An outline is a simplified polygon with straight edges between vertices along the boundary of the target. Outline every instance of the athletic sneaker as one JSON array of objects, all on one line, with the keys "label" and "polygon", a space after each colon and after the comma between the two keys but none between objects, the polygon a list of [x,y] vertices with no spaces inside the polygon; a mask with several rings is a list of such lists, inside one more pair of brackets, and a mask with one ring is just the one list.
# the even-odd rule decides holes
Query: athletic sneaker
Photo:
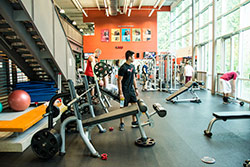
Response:
[{"label": "athletic sneaker", "polygon": [[124,131],[125,129],[125,124],[124,123],[120,123],[119,129],[120,131]]},{"label": "athletic sneaker", "polygon": [[131,121],[132,127],[133,128],[139,127],[138,126],[138,121],[133,121],[132,123]]}]

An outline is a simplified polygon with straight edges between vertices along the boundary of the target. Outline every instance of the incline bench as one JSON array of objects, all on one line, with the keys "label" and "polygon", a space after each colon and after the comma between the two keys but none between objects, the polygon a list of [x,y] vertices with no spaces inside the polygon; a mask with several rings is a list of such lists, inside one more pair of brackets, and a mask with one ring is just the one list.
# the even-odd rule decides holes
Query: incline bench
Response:
[{"label": "incline bench", "polygon": [[205,131],[204,129],[204,134],[209,137],[213,136],[212,135],[211,131],[212,127],[215,122],[215,121],[220,120],[227,121],[225,120],[232,119],[249,119],[250,117],[250,111],[235,111],[233,112],[214,112],[213,115],[214,117],[210,122],[207,129]]},{"label": "incline bench", "polygon": [[[174,103],[179,102],[184,102],[188,101],[192,102],[201,103],[201,101],[197,94],[194,92],[193,87],[193,86],[197,86],[200,84],[194,81],[190,81],[187,83],[177,91],[173,93],[173,94],[166,98],[167,101],[170,101]],[[193,96],[193,98],[191,99],[182,99],[178,100],[178,96],[183,93],[189,90],[190,92]],[[176,100],[173,99],[176,98]]]},{"label": "incline bench", "polygon": [[[83,115],[81,115],[79,106],[78,102],[81,97],[77,97],[76,91],[72,80],[68,80],[69,88],[70,92],[71,100],[67,105],[68,107],[72,107],[74,111],[74,115],[67,117],[61,124],[60,133],[59,135],[50,123],[48,128],[43,129],[35,134],[32,138],[33,144],[31,145],[34,152],[39,158],[46,159],[50,159],[59,151],[60,156],[66,154],[65,147],[66,137],[65,133],[67,125],[72,122],[76,122],[78,130],[83,141],[86,145],[90,152],[93,157],[100,157],[100,154],[96,150],[91,142],[91,131],[95,125],[121,118],[133,115],[135,115],[137,119],[138,123],[138,129],[140,133],[141,137],[137,138],[135,142],[136,145],[146,147],[155,145],[155,140],[147,136],[143,128],[143,127],[149,125],[150,127],[153,123],[152,116],[157,114],[161,117],[166,117],[167,112],[159,103],[155,103],[153,106],[154,111],[149,113],[146,104],[141,100],[137,100],[137,105],[133,105],[119,109],[114,111],[90,118],[83,120]],[[48,111],[48,120],[52,119],[55,111],[51,109],[54,102],[57,98],[56,94],[52,99],[49,104]],[[148,119],[142,123],[140,119],[143,112]],[[47,140],[48,137],[51,140]]]}]

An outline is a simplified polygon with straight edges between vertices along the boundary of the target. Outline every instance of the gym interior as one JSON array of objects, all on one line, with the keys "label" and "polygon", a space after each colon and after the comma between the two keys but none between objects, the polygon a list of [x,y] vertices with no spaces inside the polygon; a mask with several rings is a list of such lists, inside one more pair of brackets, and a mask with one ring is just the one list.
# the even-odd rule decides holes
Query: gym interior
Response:
[{"label": "gym interior", "polygon": [[[0,166],[81,166],[98,167],[105,166],[114,167],[118,166],[173,167],[185,166],[196,167],[206,166],[227,167],[250,166],[250,128],[246,128],[250,125],[250,23],[247,17],[250,10],[250,0],[90,0],[86,1],[80,0],[0,0],[0,69],[1,73],[0,102]],[[138,91],[137,102],[133,105],[123,107],[118,84],[120,77],[119,71],[121,66],[126,63],[125,54],[129,50],[134,52],[132,64],[134,83],[133,90]],[[224,87],[220,83],[227,72],[232,72],[237,76],[228,82],[230,91],[226,96]],[[91,84],[85,74],[89,62],[95,79]],[[96,56],[96,50],[100,51],[95,63],[90,63],[91,58]],[[187,75],[187,66],[192,69],[191,77]],[[124,129],[120,128],[120,118],[124,120]],[[136,125],[131,124],[133,115],[137,119]]]}]

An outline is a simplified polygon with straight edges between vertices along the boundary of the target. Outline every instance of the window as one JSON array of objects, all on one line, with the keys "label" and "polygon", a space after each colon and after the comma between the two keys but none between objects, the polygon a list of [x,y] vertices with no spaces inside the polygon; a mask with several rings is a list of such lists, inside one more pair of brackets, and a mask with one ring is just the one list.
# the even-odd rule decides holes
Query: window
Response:
[{"label": "window", "polygon": [[223,72],[227,72],[231,71],[230,67],[231,57],[231,39],[229,38],[228,37],[225,41],[225,53],[224,51],[225,55],[225,71]]},{"label": "window", "polygon": [[219,0],[223,2],[222,3],[224,6],[224,11],[222,12],[226,12],[232,9],[240,3],[240,0]]},{"label": "window", "polygon": [[219,73],[223,71],[222,68],[222,62],[221,49],[222,45],[221,47],[221,40],[220,39],[216,41],[217,46],[216,47],[216,73]]},{"label": "window", "polygon": [[233,67],[232,67],[233,69],[231,70],[235,71],[239,70],[238,65],[239,67],[239,35],[237,34],[233,36],[232,39],[232,55],[233,53],[232,58],[233,59],[232,62]]},{"label": "window", "polygon": [[[248,31],[243,32],[243,40],[242,38],[243,43],[242,43],[243,54],[242,59],[243,57],[242,66],[243,64],[242,74],[241,76],[245,78],[246,78],[250,79],[249,77],[250,73],[250,46],[249,48],[250,44],[250,30],[246,30]],[[250,85],[249,86],[250,88]]]},{"label": "window", "polygon": [[239,29],[240,25],[240,11],[239,9],[237,10],[232,13],[231,13],[223,18],[224,19],[223,28],[224,26],[223,34],[227,34],[235,31]]}]

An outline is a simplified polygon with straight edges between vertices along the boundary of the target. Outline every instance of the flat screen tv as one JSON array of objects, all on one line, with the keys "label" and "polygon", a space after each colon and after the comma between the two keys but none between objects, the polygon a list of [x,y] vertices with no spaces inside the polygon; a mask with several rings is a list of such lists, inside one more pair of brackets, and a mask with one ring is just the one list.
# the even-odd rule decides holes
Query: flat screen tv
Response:
[{"label": "flat screen tv", "polygon": [[143,57],[148,59],[153,58],[156,56],[156,52],[144,52]]},{"label": "flat screen tv", "polygon": [[89,57],[90,56],[95,54],[93,53],[84,53],[84,58],[86,61]]}]

